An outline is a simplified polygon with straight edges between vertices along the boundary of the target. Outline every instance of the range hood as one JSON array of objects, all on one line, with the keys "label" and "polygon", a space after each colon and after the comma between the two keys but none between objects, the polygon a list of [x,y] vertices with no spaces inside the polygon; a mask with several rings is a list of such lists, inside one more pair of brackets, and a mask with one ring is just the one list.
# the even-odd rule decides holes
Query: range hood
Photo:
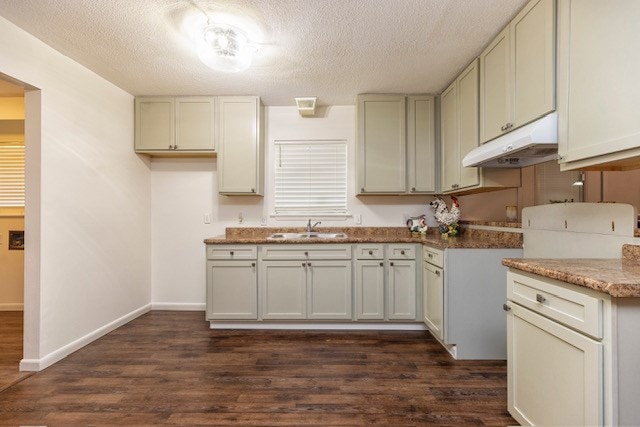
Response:
[{"label": "range hood", "polygon": [[557,114],[554,112],[502,136],[490,141],[471,151],[465,156],[462,162],[464,167],[480,167],[519,168],[551,160],[557,159],[557,145],[558,137]]}]

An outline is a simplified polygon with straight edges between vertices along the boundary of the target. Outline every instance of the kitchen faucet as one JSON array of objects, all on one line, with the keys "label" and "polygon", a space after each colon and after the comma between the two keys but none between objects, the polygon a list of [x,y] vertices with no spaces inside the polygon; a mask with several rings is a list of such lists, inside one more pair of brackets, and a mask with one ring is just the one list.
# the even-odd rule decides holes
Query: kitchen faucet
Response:
[{"label": "kitchen faucet", "polygon": [[320,220],[313,225],[311,225],[311,219],[309,219],[307,226],[307,232],[310,233],[314,231],[314,228],[320,224],[321,224]]}]

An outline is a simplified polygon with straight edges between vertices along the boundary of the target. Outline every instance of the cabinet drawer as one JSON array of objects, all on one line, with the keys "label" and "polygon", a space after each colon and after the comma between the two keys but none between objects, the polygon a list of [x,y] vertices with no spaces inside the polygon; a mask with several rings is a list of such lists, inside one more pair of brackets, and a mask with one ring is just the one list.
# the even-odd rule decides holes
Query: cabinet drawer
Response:
[{"label": "cabinet drawer", "polygon": [[257,246],[240,246],[218,245],[207,245],[207,259],[212,260],[253,260],[257,259]]},{"label": "cabinet drawer", "polygon": [[388,258],[395,260],[404,260],[402,259],[412,260],[416,258],[416,245],[402,245],[392,244],[388,246]]},{"label": "cabinet drawer", "polygon": [[424,261],[442,268],[444,259],[444,251],[426,246],[423,246],[423,257]]},{"label": "cabinet drawer", "polygon": [[356,259],[383,259],[384,257],[383,245],[356,245]]},{"label": "cabinet drawer", "polygon": [[276,260],[323,259],[331,260],[346,259],[352,259],[352,254],[351,245],[332,245],[318,244],[316,245],[266,245],[261,248],[261,259],[268,260]]},{"label": "cabinet drawer", "polygon": [[602,339],[602,309],[603,303],[601,299],[567,288],[557,281],[552,279],[538,278],[539,276],[525,274],[508,271],[507,276],[507,298],[512,301],[588,335],[598,339]]}]

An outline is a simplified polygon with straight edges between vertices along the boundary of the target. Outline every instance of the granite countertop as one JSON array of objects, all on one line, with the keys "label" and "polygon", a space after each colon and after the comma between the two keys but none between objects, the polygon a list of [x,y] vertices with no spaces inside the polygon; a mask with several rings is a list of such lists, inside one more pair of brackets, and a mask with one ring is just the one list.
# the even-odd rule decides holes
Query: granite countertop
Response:
[{"label": "granite countertop", "polygon": [[614,297],[640,297],[640,245],[623,245],[622,259],[505,259],[501,262],[506,266],[531,273],[592,289],[609,294]]},{"label": "granite countertop", "polygon": [[453,248],[522,248],[522,234],[515,232],[502,232],[479,230],[463,230],[460,236],[452,237],[441,237],[435,228],[429,229],[426,235],[413,235],[404,227],[321,227],[315,230],[324,233],[346,233],[348,238],[325,239],[314,239],[304,238],[300,239],[270,240],[266,238],[270,235],[276,233],[286,233],[305,232],[305,228],[245,228],[235,227],[226,229],[226,235],[205,239],[204,244],[298,244],[377,243],[410,243],[423,244],[440,249]]}]

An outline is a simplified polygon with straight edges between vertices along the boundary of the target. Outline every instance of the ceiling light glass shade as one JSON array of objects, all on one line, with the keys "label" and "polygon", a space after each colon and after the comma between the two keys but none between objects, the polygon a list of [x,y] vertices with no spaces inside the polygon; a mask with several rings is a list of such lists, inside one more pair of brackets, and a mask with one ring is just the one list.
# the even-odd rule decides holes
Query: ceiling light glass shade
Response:
[{"label": "ceiling light glass shade", "polygon": [[213,69],[226,72],[237,72],[245,70],[250,67],[255,51],[257,50],[255,45],[248,37],[245,32],[238,28],[227,24],[211,24],[204,28],[202,41],[198,49],[198,56],[203,63]]}]

